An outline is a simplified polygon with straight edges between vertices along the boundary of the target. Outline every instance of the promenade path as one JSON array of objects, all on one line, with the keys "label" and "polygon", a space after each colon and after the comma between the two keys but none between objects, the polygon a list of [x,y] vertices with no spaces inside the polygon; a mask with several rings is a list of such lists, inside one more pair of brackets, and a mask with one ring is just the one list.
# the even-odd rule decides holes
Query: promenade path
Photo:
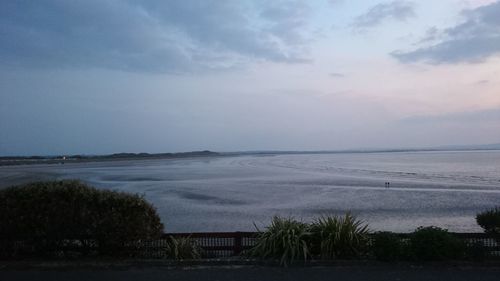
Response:
[{"label": "promenade path", "polygon": [[199,281],[210,280],[224,281],[229,280],[241,281],[254,280],[262,281],[291,280],[323,281],[330,280],[377,281],[390,281],[394,280],[409,281],[444,281],[448,280],[459,281],[479,281],[500,280],[500,267],[492,267],[470,266],[463,267],[449,266],[414,266],[386,265],[364,266],[297,267],[287,268],[255,266],[213,266],[205,267],[201,266],[181,268],[153,267],[109,268],[44,268],[14,269],[4,268],[0,270],[0,281],[61,280],[84,281],[91,280],[95,281],[104,280],[121,280],[125,281],[140,280],[144,281],[169,280]]}]

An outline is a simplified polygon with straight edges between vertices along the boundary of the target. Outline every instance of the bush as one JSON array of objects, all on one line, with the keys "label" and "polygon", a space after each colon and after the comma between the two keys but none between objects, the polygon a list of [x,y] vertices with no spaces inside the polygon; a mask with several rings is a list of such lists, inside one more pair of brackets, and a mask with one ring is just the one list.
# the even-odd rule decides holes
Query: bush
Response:
[{"label": "bush", "polygon": [[167,241],[166,249],[166,253],[165,257],[169,259],[180,260],[188,260],[197,259],[201,258],[202,249],[191,239],[188,237],[174,237],[170,236]]},{"label": "bush", "polygon": [[483,243],[479,242],[475,242],[471,243],[468,243],[466,249],[466,253],[465,255],[467,259],[474,261],[483,261],[487,258],[488,258],[490,254],[489,250]]},{"label": "bush", "polygon": [[410,252],[415,259],[424,261],[441,260],[458,259],[463,257],[465,249],[464,243],[458,238],[454,236],[446,230],[436,227],[431,226],[429,227],[420,227],[414,232],[410,236],[409,244]]},{"label": "bush", "polygon": [[0,191],[0,237],[9,241],[21,241],[25,244],[32,245],[33,252],[37,254],[47,254],[54,250],[72,243],[80,247],[84,253],[86,246],[96,246],[100,254],[112,255],[123,254],[118,252],[125,245],[132,245],[139,240],[159,237],[163,230],[163,226],[154,207],[140,196],[113,191],[96,189],[78,181],[51,181],[49,182],[39,182],[7,188]]},{"label": "bush", "polygon": [[500,234],[500,207],[496,207],[496,208],[486,211],[477,214],[476,219],[477,223],[483,228],[486,233],[491,234]]},{"label": "bush", "polygon": [[248,252],[252,256],[267,259],[267,258],[278,259],[280,260],[280,264],[286,266],[298,259],[303,259],[305,262],[310,256],[308,245],[308,241],[310,237],[309,228],[307,224],[297,221],[292,218],[283,218],[275,216],[272,221],[271,225],[267,227],[265,231],[260,233],[257,238],[256,245]]},{"label": "bush", "polygon": [[378,232],[373,235],[372,239],[372,251],[376,259],[384,261],[394,261],[403,259],[407,258],[407,251],[406,244],[397,234],[390,232]]},{"label": "bush", "polygon": [[358,257],[362,255],[366,251],[369,239],[368,237],[369,233],[368,226],[350,214],[348,213],[344,216],[325,216],[321,217],[314,222],[311,227],[315,253],[317,253],[324,259],[342,259]]}]

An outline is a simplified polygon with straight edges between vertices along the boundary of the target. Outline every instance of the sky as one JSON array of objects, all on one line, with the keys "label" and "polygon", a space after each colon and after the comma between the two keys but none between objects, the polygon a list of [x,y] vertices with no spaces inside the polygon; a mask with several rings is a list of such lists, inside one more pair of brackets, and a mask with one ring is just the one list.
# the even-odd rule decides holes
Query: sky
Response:
[{"label": "sky", "polygon": [[334,150],[368,148],[395,148],[500,143],[500,0],[421,0],[417,1],[353,0],[270,1],[262,0],[147,0],[7,0],[0,2],[0,155],[104,154],[122,152],[174,152],[199,150],[228,151],[266,150]]}]

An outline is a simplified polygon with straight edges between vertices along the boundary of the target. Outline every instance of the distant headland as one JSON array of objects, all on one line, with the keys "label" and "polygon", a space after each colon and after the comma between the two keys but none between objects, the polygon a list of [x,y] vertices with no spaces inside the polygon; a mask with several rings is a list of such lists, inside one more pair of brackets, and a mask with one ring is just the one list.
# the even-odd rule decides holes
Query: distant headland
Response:
[{"label": "distant headland", "polygon": [[246,151],[224,152],[216,152],[207,150],[186,152],[166,153],[118,153],[103,155],[66,155],[44,156],[0,156],[0,166],[15,165],[38,164],[58,164],[88,162],[109,161],[132,160],[189,158],[208,157],[233,156],[248,155],[269,155],[292,154],[331,154],[354,153],[381,153],[414,152],[453,151],[469,151],[492,150],[500,150],[500,143],[495,144],[471,145],[451,145],[431,147],[409,148],[395,148],[391,149],[375,148],[337,150],[261,150]]},{"label": "distant headland", "polygon": [[130,160],[153,159],[183,158],[198,157],[204,157],[219,156],[220,153],[205,150],[203,151],[197,151],[173,153],[117,153],[105,155],[66,155],[44,156],[8,156],[0,157],[0,166],[11,165],[42,164],[56,164],[75,163],[86,162],[107,161]]}]

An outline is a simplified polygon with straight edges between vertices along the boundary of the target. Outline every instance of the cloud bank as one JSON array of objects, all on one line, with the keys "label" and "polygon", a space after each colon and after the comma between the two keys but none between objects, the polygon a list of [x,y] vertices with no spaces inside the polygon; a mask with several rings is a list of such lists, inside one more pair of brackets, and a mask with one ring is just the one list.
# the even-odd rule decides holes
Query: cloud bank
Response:
[{"label": "cloud bank", "polygon": [[493,56],[500,54],[500,1],[491,4],[479,7],[475,9],[463,11],[464,22],[453,27],[446,29],[441,32],[440,41],[429,46],[422,47],[412,51],[403,52],[399,51],[391,53],[395,58],[404,63],[409,63],[421,61],[435,64],[448,63],[472,63],[481,62]]},{"label": "cloud bank", "polygon": [[362,29],[366,28],[373,27],[380,24],[387,19],[391,19],[399,21],[404,21],[416,15],[414,10],[415,6],[414,3],[405,1],[392,1],[394,2],[381,3],[376,5],[372,7],[365,13],[357,17],[353,23],[353,27],[358,29]]},{"label": "cloud bank", "polygon": [[49,0],[45,1],[0,1],[0,60],[3,65],[12,65],[25,67],[58,68],[103,68],[129,71],[182,73],[208,69],[230,68],[249,61],[268,61],[280,63],[307,63],[307,38],[303,35],[309,16],[309,8],[305,2],[297,1],[262,3],[254,1],[204,0],[159,1],[112,0],[108,1],[94,0],[70,1]]}]

